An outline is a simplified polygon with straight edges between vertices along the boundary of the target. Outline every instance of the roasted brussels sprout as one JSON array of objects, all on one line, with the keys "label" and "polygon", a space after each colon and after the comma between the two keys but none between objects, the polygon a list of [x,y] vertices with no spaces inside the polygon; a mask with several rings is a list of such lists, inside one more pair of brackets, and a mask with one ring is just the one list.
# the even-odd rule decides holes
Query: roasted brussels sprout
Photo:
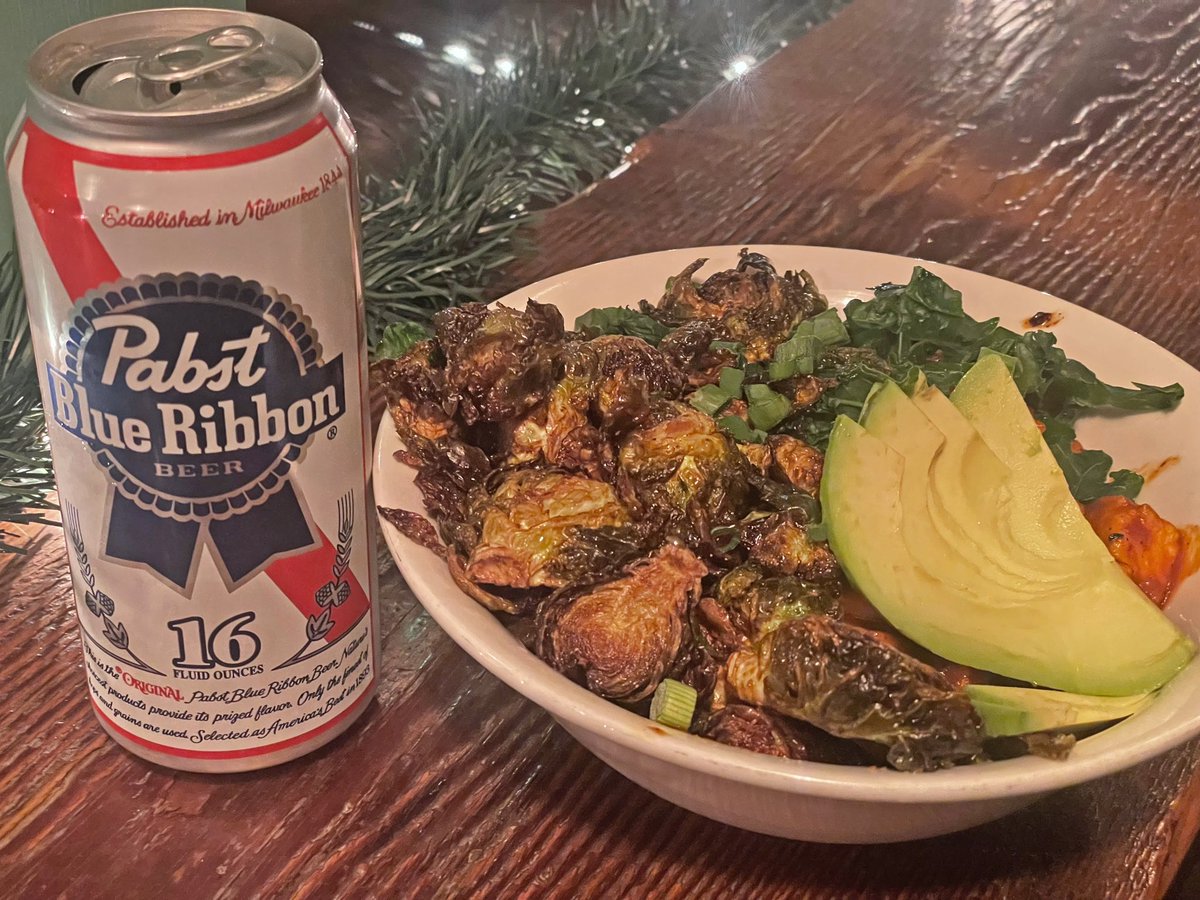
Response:
[{"label": "roasted brussels sprout", "polygon": [[745,358],[752,363],[769,359],[777,345],[788,338],[799,323],[826,308],[827,303],[808,274],[789,272],[779,276],[765,256],[743,250],[737,269],[714,274],[701,285],[693,281],[692,276],[707,260],[697,260],[672,279],[658,308],[658,314],[667,324],[679,324],[694,319],[708,319],[717,322],[723,339],[742,343]]},{"label": "roasted brussels sprout", "polygon": [[688,386],[695,388],[718,382],[722,367],[737,365],[738,357],[732,350],[724,348],[713,349],[713,343],[722,339],[724,332],[711,322],[697,319],[685,323],[671,332],[660,342],[659,347],[686,375]]},{"label": "roasted brussels sprout", "polygon": [[818,493],[823,470],[824,458],[820,451],[801,440],[792,436],[776,434],[770,436],[765,444],[739,444],[738,448],[761,475],[786,483],[813,496]]},{"label": "roasted brussels sprout", "polygon": [[433,340],[418,343],[403,357],[385,362],[377,370],[380,374],[392,420],[401,439],[411,451],[420,452],[427,444],[458,434],[458,427],[453,418],[444,410],[445,390],[444,373],[438,365],[440,353]]},{"label": "roasted brussels sprout", "polygon": [[640,338],[615,335],[567,344],[562,351],[563,375],[546,400],[513,428],[508,457],[509,465],[542,459],[549,464],[606,481],[612,478],[616,460],[612,441],[648,417],[653,399],[678,397],[687,380],[666,355]]},{"label": "roasted brussels sprout", "polygon": [[933,669],[878,641],[869,632],[824,616],[809,616],[787,621],[757,641],[752,647],[734,653],[727,663],[726,679],[731,694],[748,703],[802,719],[836,736],[877,742],[887,747],[887,763],[904,771],[933,770],[976,760],[983,752],[984,728],[969,699]]},{"label": "roasted brussels sprout", "polygon": [[429,520],[417,513],[402,509],[381,507],[377,509],[383,517],[403,534],[416,543],[426,547],[441,556],[445,556],[445,548],[442,544],[435,527]]},{"label": "roasted brussels sprout", "polygon": [[576,530],[626,526],[630,524],[629,515],[610,485],[584,477],[540,469],[524,469],[509,473],[494,492],[483,500],[473,514],[480,524],[480,537],[467,562],[466,575],[472,582],[516,588],[541,587],[560,587],[566,582],[561,569],[556,567],[557,557]]},{"label": "roasted brussels sprout", "polygon": [[446,439],[427,444],[417,458],[421,465],[414,482],[422,494],[425,507],[439,525],[443,539],[467,552],[473,547],[477,536],[477,530],[470,524],[469,499],[472,493],[481,491],[491,469],[487,456],[478,448],[458,440]]},{"label": "roasted brussels sprout", "polygon": [[708,717],[702,732],[705,736],[728,745],[783,758],[808,759],[803,743],[791,739],[783,720],[762,709],[744,704],[730,704]]},{"label": "roasted brussels sprout", "polygon": [[796,576],[808,582],[830,582],[839,579],[841,570],[832,552],[825,543],[811,541],[805,526],[796,510],[757,517],[745,522],[740,529],[741,542],[747,550],[750,559],[775,574]]},{"label": "roasted brussels sprout", "polygon": [[681,404],[669,404],[659,408],[648,424],[632,432],[622,443],[619,458],[623,482],[630,486],[633,496],[629,499],[637,504],[642,515],[663,517],[665,530],[683,536],[689,545],[716,552],[710,529],[735,523],[748,509],[750,491],[745,460],[709,416]]},{"label": "roasted brussels sprout", "polygon": [[700,258],[687,265],[679,274],[668,279],[665,293],[656,307],[650,310],[668,325],[680,325],[692,319],[709,319],[715,322],[721,320],[722,310],[719,304],[702,296],[699,290],[700,285],[691,277],[707,263],[708,258]]},{"label": "roasted brussels sprout", "polygon": [[505,307],[487,307],[480,304],[470,304],[441,311],[434,316],[433,323],[438,342],[446,358],[445,379],[447,400],[457,403],[459,415],[468,426],[480,421],[495,422],[524,415],[546,397],[554,383],[555,370],[565,339],[563,320],[556,307],[530,300],[524,312]]},{"label": "roasted brussels sprout", "polygon": [[599,423],[608,433],[619,435],[644,421],[650,413],[651,401],[655,399],[675,400],[679,397],[688,383],[687,378],[666,353],[636,337],[614,335],[600,337],[590,342],[598,356],[599,380],[595,408]]},{"label": "roasted brussels sprout", "polygon": [[767,710],[735,702],[707,716],[700,733],[721,743],[778,757],[841,764],[864,764],[868,762],[866,754],[853,742],[838,739],[807,724],[791,718],[774,714]]},{"label": "roasted brussels sprout", "polygon": [[542,606],[539,654],[557,669],[602,696],[617,700],[634,701],[651,695],[680,652],[688,608],[699,595],[701,581],[708,569],[691,551],[668,544],[651,557],[634,564],[625,576],[577,594],[553,597]]},{"label": "roasted brussels sprout", "polygon": [[717,600],[721,606],[740,627],[743,633],[757,639],[788,620],[813,614],[835,615],[839,612],[838,587],[834,585],[807,583],[795,577],[770,574],[761,566],[753,562],[735,568],[722,577],[717,590]]},{"label": "roasted brussels sprout", "polygon": [[594,382],[569,374],[555,386],[546,401],[517,426],[514,432],[508,461],[510,465],[541,460],[565,470],[582,472],[594,478],[605,479],[611,477],[615,462],[612,444],[589,420],[588,415],[595,389]]},{"label": "roasted brussels sprout", "polygon": [[[429,520],[406,510],[380,509],[381,515],[414,540],[443,554],[453,579],[471,598],[497,613],[530,650],[599,695],[629,704],[645,700],[665,678],[681,681],[698,692],[692,731],[724,743],[782,757],[921,770],[1029,753],[1060,757],[1073,739],[1046,734],[988,741],[962,687],[997,677],[938,658],[899,633],[846,584],[831,550],[818,538],[823,454],[796,435],[821,436],[820,424],[845,397],[827,395],[850,372],[870,373],[873,382],[892,372],[874,350],[824,339],[808,365],[761,366],[801,323],[827,306],[807,273],[778,273],[763,255],[742,251],[736,269],[693,280],[707,260],[697,260],[669,281],[658,306],[643,299],[639,313],[616,307],[584,318],[581,332],[567,332],[555,307],[530,301],[524,310],[468,304],[436,314],[433,335],[400,358],[376,363],[394,425],[406,448],[395,458],[414,468]],[[1178,541],[1129,541],[1127,504],[1089,511],[1096,529],[1156,603],[1164,603],[1183,563],[1164,552],[1120,555],[1119,549],[1177,550]]]}]

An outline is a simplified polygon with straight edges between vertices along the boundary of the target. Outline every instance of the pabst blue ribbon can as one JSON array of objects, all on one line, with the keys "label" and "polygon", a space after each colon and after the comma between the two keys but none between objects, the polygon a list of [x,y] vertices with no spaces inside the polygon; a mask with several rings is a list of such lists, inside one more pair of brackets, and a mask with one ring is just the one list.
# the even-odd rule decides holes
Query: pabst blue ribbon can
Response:
[{"label": "pabst blue ribbon can", "polygon": [[21,259],[80,625],[87,687],[100,724],[127,750],[168,767],[212,772],[248,770],[292,759],[334,738],[362,712],[374,691],[378,662],[367,473],[366,362],[359,268],[355,138],[350,122],[320,77],[320,49],[302,30],[265,16],[193,9],[140,12],[101,19],[62,31],[39,47],[30,61],[28,101],[8,140],[7,159]]}]

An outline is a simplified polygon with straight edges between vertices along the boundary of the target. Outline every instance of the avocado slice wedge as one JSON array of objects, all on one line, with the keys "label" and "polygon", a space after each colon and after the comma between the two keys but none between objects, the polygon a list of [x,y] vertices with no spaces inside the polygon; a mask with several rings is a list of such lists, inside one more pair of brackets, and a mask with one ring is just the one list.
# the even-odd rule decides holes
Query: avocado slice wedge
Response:
[{"label": "avocado slice wedge", "polygon": [[914,403],[895,385],[883,388],[868,402],[862,425],[842,416],[835,424],[827,452],[821,495],[830,544],[852,582],[898,630],[927,649],[954,661],[1034,684],[1087,695],[1120,697],[1152,691],[1166,682],[1194,656],[1195,646],[1125,575],[1083,517],[1002,360],[990,356],[976,365],[947,405],[929,397]]},{"label": "avocado slice wedge", "polygon": [[1037,732],[1076,729],[1101,725],[1127,718],[1146,708],[1153,701],[1154,693],[1144,693],[1123,697],[1099,697],[1044,689],[972,684],[966,686],[966,693],[983,721],[988,737],[1012,736]]}]

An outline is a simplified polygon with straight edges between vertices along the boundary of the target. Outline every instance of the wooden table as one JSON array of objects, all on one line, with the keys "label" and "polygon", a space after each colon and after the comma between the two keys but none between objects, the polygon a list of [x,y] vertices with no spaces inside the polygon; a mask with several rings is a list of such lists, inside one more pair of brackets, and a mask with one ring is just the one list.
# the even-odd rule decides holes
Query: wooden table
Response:
[{"label": "wooden table", "polygon": [[[214,779],[162,770],[125,754],[102,735],[87,706],[61,536],[50,530],[32,535],[30,556],[0,562],[0,892],[10,896],[187,897],[264,895],[459,896],[471,893],[589,895],[1098,897],[1157,896],[1169,885],[1200,824],[1200,775],[1195,744],[1097,784],[1063,792],[1003,821],[962,834],[903,846],[827,847],[759,837],[704,820],[657,800],[589,756],[544,714],[480,669],[438,630],[390,568],[383,580],[384,653],[378,701],[354,731],[312,757],[260,773]],[[511,272],[512,285],[604,258],[674,246],[745,242],[830,244],[916,255],[986,271],[1073,299],[1141,331],[1194,364],[1200,364],[1200,305],[1191,301],[1200,272],[1200,140],[1200,14],[1192,3],[857,0],[834,19],[638,145],[631,169],[549,214],[536,234],[538,254]]]}]

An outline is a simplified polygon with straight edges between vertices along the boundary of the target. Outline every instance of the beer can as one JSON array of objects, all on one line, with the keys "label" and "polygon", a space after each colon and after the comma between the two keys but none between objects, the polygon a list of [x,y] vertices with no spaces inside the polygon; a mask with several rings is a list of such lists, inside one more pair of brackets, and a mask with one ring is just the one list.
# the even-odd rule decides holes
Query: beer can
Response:
[{"label": "beer can", "polygon": [[304,31],[268,16],[189,8],[128,13],[73,26],[44,42],[30,58],[27,101],[5,147],[20,254],[83,646],[83,666],[93,708],[104,729],[127,750],[156,763],[197,772],[239,772],[287,761],[330,741],[361,714],[374,692],[379,656],[368,489],[369,425],[366,415],[366,358],[359,262],[356,142],[350,122],[322,79],[320,48]]}]

